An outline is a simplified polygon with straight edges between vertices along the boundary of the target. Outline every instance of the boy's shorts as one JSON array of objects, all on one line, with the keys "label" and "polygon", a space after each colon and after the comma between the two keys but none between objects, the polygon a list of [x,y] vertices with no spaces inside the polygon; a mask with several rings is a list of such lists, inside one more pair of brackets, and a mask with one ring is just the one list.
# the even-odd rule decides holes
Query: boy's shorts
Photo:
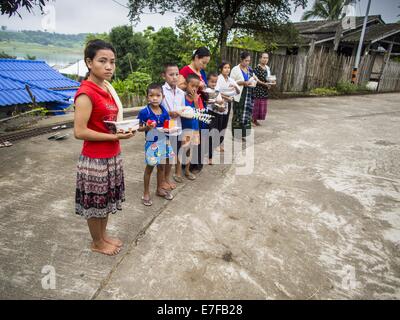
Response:
[{"label": "boy's shorts", "polygon": [[200,145],[200,132],[196,130],[186,129],[185,129],[182,134],[182,143],[181,147],[184,148],[185,148],[191,145],[196,146]]},{"label": "boy's shorts", "polygon": [[170,136],[169,138],[170,144],[172,147],[175,154],[178,155],[182,145],[182,136],[180,135],[178,136]]}]

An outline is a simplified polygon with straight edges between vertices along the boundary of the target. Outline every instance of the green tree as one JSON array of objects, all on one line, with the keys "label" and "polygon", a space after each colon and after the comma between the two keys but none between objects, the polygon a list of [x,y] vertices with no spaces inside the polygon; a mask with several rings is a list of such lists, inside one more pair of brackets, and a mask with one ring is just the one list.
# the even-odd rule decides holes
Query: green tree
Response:
[{"label": "green tree", "polygon": [[182,62],[182,66],[190,63],[192,59],[193,51],[200,47],[204,46],[209,48],[211,52],[211,60],[207,67],[207,71],[216,71],[219,59],[218,58],[220,52],[218,44],[218,35],[211,30],[203,28],[199,23],[194,22],[184,19],[179,19],[177,23],[179,41],[181,52],[179,53],[180,59]]},{"label": "green tree", "polygon": [[178,65],[182,65],[182,60],[180,56],[182,49],[177,35],[172,28],[162,28],[157,32],[153,33],[149,36],[151,41],[148,52],[148,68],[147,68],[150,72],[153,81],[160,82],[161,80],[161,74],[163,70],[163,64],[170,62],[173,63],[177,63]]},{"label": "green tree", "polygon": [[124,106],[131,106],[137,104],[144,104],[145,100],[147,87],[152,81],[151,77],[149,74],[141,72],[133,72],[124,80],[115,80],[112,84],[114,88],[118,94]]},{"label": "green tree", "polygon": [[151,42],[143,36],[142,32],[134,33],[130,26],[124,25],[126,26],[119,26],[112,29],[109,35],[110,42],[112,43],[116,50],[117,54],[117,77],[121,79],[126,79],[131,72],[138,71],[140,66],[145,65],[145,61],[148,57],[148,48]]},{"label": "green tree", "polygon": [[18,12],[21,8],[25,8],[28,12],[32,12],[34,7],[39,7],[39,8],[43,13],[43,8],[49,0],[8,0],[6,1],[0,1],[0,9],[1,15],[3,15],[8,14],[10,17],[16,14],[21,17],[20,13]]},{"label": "green tree", "polygon": [[8,30],[7,29],[7,26],[1,26],[1,30],[4,31]]},{"label": "green tree", "polygon": [[233,39],[229,44],[232,46],[239,48],[250,50],[258,51],[262,51],[266,49],[266,46],[264,42],[256,40],[254,37],[245,35],[235,35]]},{"label": "green tree", "polygon": [[324,20],[338,20],[343,17],[342,14],[343,9],[346,4],[347,0],[316,0],[311,10],[305,11],[302,17],[302,20],[308,20],[312,18],[320,18]]},{"label": "green tree", "polygon": [[104,40],[102,41],[110,42],[110,39],[108,33],[90,33],[86,36],[85,40],[85,44],[86,44],[90,41],[97,39]]},{"label": "green tree", "polygon": [[25,56],[26,61],[27,60],[31,60],[32,61],[36,60],[36,56],[32,56],[28,54]]},{"label": "green tree", "polygon": [[158,1],[150,0],[129,0],[128,5],[130,11],[129,14],[131,21],[136,22],[140,20],[140,15],[147,10],[151,12],[158,12],[162,14],[169,11],[181,14],[181,19],[201,25],[204,30],[206,29],[217,34],[217,39],[222,57],[225,57],[226,51],[226,45],[228,40],[229,34],[232,30],[240,30],[250,32],[270,32],[277,26],[288,21],[293,8],[300,6],[305,7],[307,0],[249,0],[245,1],[229,0],[205,0],[201,1],[181,0],[162,0]]},{"label": "green tree", "polygon": [[3,59],[16,59],[16,56],[13,56],[9,55],[3,51],[1,51],[0,54],[0,58]]}]

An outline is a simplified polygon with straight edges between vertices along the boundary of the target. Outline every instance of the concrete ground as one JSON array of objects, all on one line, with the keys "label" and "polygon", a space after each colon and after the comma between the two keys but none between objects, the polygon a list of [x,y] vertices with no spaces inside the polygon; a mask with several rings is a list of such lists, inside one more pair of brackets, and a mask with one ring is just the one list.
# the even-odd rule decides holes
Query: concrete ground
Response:
[{"label": "concrete ground", "polygon": [[[110,230],[124,241],[125,247],[117,257],[106,257],[89,251],[90,238],[85,221],[74,214],[75,168],[82,142],[71,139],[50,143],[45,135],[15,144],[12,148],[0,149],[0,299],[33,299],[400,299],[400,94],[376,95],[327,98],[312,98],[271,101],[268,121],[256,129],[254,143],[249,142],[244,150],[234,149],[236,163],[206,167],[195,182],[186,182],[175,192],[176,198],[171,202],[158,198],[152,208],[141,206],[142,178],[144,166],[143,135],[122,143],[127,187],[124,211],[111,219]],[[56,275],[54,283],[48,281],[52,269]]]}]

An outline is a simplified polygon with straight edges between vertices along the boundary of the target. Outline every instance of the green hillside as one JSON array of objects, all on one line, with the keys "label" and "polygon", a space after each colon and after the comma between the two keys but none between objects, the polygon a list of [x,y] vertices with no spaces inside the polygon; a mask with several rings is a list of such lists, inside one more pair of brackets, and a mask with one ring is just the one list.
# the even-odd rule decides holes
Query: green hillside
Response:
[{"label": "green hillside", "polygon": [[13,42],[32,43],[41,45],[46,46],[50,45],[58,47],[73,48],[79,48],[83,47],[87,34],[81,34],[73,35],[65,34],[51,33],[39,31],[14,31],[0,30],[0,42]]}]

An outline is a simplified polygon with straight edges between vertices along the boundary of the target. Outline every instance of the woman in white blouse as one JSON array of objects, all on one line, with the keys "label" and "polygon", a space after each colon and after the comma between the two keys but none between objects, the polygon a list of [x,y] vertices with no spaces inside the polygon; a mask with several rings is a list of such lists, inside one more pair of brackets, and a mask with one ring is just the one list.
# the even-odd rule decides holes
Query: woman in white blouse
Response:
[{"label": "woman in white blouse", "polygon": [[232,125],[232,131],[233,137],[245,139],[250,134],[252,119],[252,115],[254,104],[254,89],[257,83],[257,80],[251,67],[250,68],[251,57],[249,52],[243,52],[241,55],[241,63],[233,68],[230,75],[233,80],[239,85],[240,93],[234,97],[234,101]]},{"label": "woman in white blouse", "polygon": [[[223,61],[219,67],[219,74],[217,82],[216,90],[221,93],[221,95],[224,100],[224,109],[219,112],[221,115],[221,122],[218,128],[220,132],[224,132],[227,128],[233,101],[234,95],[240,94],[240,89],[235,80],[228,76],[231,71],[231,67],[230,63]],[[225,135],[221,134],[220,146],[219,148],[220,152],[224,152],[223,142],[224,140],[224,136]]]}]

